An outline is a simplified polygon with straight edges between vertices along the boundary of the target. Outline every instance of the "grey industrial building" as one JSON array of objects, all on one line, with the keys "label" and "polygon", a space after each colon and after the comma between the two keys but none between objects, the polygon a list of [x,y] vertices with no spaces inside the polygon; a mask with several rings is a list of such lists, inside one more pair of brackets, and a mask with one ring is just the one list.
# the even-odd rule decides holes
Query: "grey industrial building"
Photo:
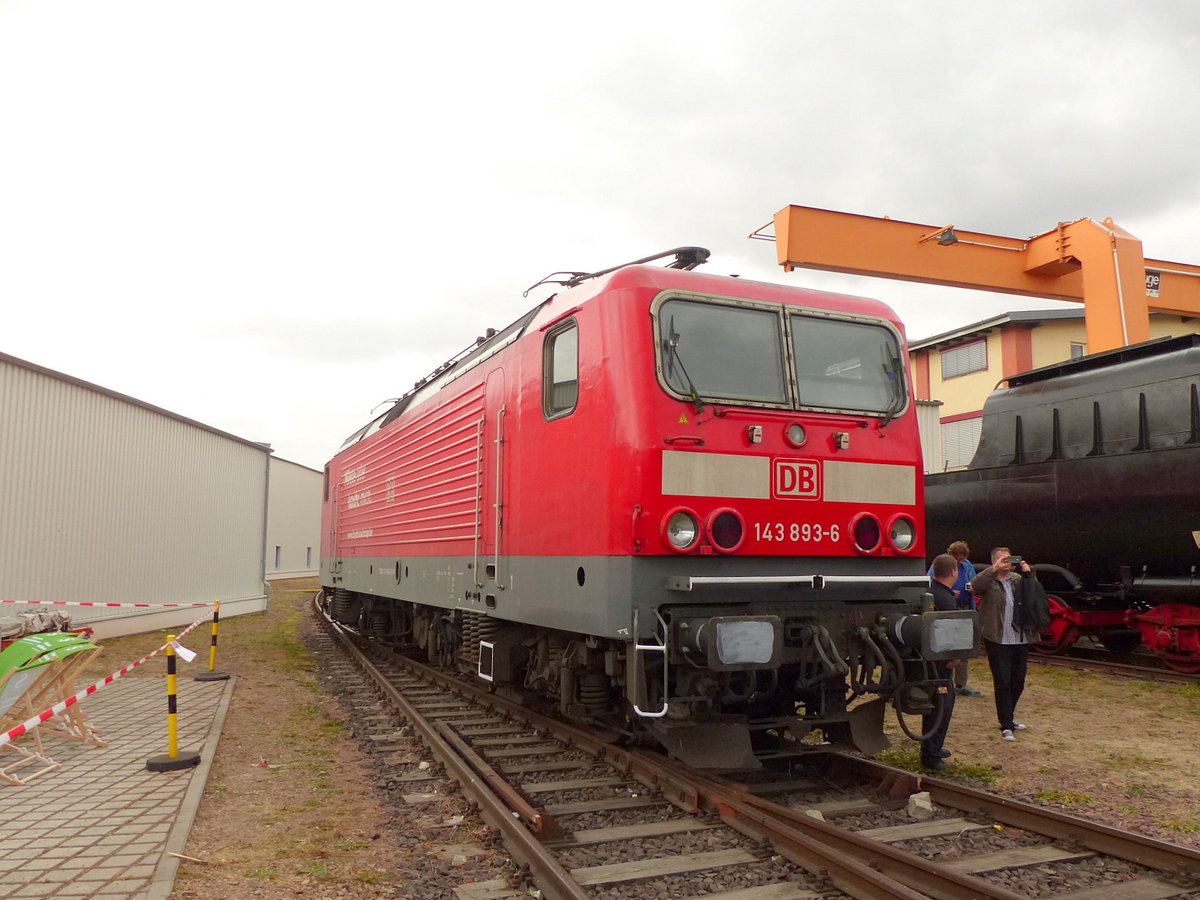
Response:
[{"label": "grey industrial building", "polygon": [[313,576],[318,575],[320,556],[320,515],[324,473],[277,457],[271,457],[265,572],[267,580]]},{"label": "grey industrial building", "polygon": [[[264,609],[268,490],[272,462],[270,446],[238,437],[112,391],[4,354],[0,354],[0,617],[36,609],[13,601],[46,600],[157,604],[222,603],[222,617]],[[145,611],[128,608],[67,607],[73,623],[93,626],[98,637],[179,627],[205,613],[189,607]],[[312,530],[319,531],[319,497]]]}]

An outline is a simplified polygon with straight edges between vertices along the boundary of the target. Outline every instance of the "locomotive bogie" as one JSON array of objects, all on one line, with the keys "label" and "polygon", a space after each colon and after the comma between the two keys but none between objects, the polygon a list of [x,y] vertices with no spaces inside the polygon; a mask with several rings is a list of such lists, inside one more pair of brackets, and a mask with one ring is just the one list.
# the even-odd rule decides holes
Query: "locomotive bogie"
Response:
[{"label": "locomotive bogie", "polygon": [[[723,716],[720,732],[743,735],[726,758],[746,761],[755,715],[779,721],[778,735],[793,721],[835,732],[846,724],[855,698],[896,693],[905,679],[929,680],[919,658],[933,646],[905,644],[913,635],[950,633],[921,615],[926,589],[919,440],[905,379],[902,331],[892,312],[874,301],[638,265],[580,281],[441,369],[350,439],[326,469],[322,577],[335,614],[377,640],[418,647],[436,661],[452,662],[501,688],[538,695],[569,716],[605,721],[617,730],[654,733],[677,753],[692,752],[674,729]],[[891,636],[887,624],[906,615],[924,623]],[[709,745],[692,758],[715,762],[723,753]],[[971,655],[974,642],[959,637],[961,655]]]}]

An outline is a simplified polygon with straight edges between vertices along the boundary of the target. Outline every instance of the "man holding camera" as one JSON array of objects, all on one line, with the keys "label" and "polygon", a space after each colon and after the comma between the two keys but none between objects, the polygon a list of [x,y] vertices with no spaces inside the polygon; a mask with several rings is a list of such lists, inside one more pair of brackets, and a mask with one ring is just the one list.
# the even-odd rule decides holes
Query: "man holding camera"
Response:
[{"label": "man holding camera", "polygon": [[972,582],[972,588],[979,601],[981,631],[994,684],[995,705],[1002,737],[1005,741],[1015,741],[1015,732],[1025,730],[1026,726],[1014,720],[1016,705],[1023,691],[1026,676],[1030,638],[1034,636],[1022,625],[1021,602],[1021,583],[1023,576],[1032,578],[1032,568],[1022,557],[1012,555],[1007,547],[997,547],[991,551],[991,566],[978,573]]}]

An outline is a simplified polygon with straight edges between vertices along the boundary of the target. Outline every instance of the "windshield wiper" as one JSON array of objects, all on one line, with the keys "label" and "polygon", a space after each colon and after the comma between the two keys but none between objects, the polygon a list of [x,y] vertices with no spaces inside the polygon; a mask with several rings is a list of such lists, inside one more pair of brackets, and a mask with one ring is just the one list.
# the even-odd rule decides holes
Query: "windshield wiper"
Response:
[{"label": "windshield wiper", "polygon": [[663,347],[667,369],[667,378],[669,384],[673,377],[675,364],[677,364],[682,375],[689,393],[689,398],[698,414],[707,407],[699,396],[697,388],[688,374],[677,349],[680,337],[674,328],[674,316],[669,319],[669,334],[667,339],[663,341]]},{"label": "windshield wiper", "polygon": [[884,411],[885,415],[880,423],[880,430],[886,428],[896,417],[904,407],[905,401],[901,363],[898,357],[888,354],[886,348],[881,348],[885,358],[882,366],[884,377],[887,383],[890,397],[888,406]]}]

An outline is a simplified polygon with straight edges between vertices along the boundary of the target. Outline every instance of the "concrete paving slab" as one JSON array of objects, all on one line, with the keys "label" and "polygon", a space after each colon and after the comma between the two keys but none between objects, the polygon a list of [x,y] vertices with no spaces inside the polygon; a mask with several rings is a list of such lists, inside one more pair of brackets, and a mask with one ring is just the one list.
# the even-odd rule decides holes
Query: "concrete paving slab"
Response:
[{"label": "concrete paving slab", "polygon": [[149,772],[145,761],[167,754],[167,707],[164,678],[128,678],[116,682],[84,700],[81,709],[109,746],[100,748],[47,735],[42,739],[46,753],[61,766],[21,787],[0,782],[0,893],[14,898],[99,896],[137,900],[165,900],[171,892],[180,860],[167,854],[183,852],[203,791],[236,681],[197,682],[181,677],[177,685],[179,751],[198,751],[202,760],[196,767],[174,772]]}]

